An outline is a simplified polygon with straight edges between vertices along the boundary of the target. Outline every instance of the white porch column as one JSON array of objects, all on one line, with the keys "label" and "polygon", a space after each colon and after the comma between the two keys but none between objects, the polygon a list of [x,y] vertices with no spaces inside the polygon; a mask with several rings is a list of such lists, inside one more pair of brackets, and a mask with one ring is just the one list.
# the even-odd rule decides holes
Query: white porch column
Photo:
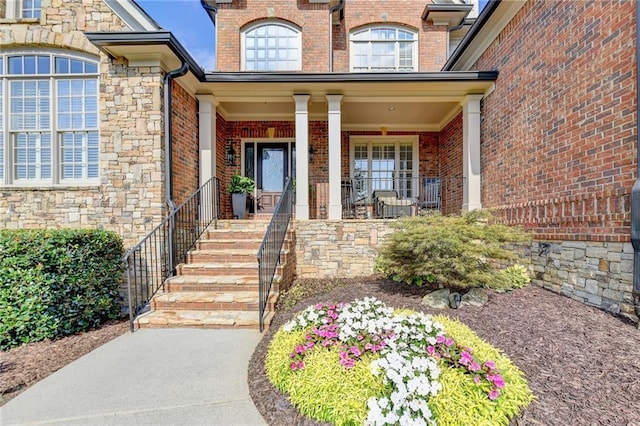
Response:
[{"label": "white porch column", "polygon": [[480,149],[480,102],[483,97],[482,95],[469,95],[460,103],[463,107],[463,175],[465,179],[463,193],[463,204],[462,209],[464,212],[481,209],[481,172]]},{"label": "white porch column", "polygon": [[196,95],[199,105],[199,157],[200,161],[199,180],[201,186],[216,175],[216,108],[219,103],[212,95]]},{"label": "white porch column", "polygon": [[310,95],[305,94],[303,95],[293,95],[295,103],[296,167],[296,206],[295,215],[297,220],[309,220],[309,157],[308,153],[309,145],[309,130],[308,103]]},{"label": "white porch column", "polygon": [[329,202],[328,219],[333,220],[338,220],[342,219],[341,179],[341,103],[342,95],[326,95],[328,103],[328,159],[329,163],[328,167],[329,179]]}]

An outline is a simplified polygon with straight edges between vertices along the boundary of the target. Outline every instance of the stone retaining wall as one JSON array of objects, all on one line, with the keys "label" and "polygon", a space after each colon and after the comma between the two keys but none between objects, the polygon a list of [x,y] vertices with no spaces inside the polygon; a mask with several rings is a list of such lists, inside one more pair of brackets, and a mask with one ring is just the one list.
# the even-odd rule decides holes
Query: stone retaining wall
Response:
[{"label": "stone retaining wall", "polygon": [[[536,285],[615,314],[619,314],[637,322],[632,294],[633,276],[633,249],[630,243],[577,241],[533,241],[530,254],[534,276],[532,282]],[[389,226],[394,220],[346,220],[342,221],[300,221],[295,223],[296,235],[296,270],[298,278],[349,278],[372,275],[378,249],[393,229]]]},{"label": "stone retaining wall", "polygon": [[394,220],[346,220],[342,221],[299,221],[295,223],[296,235],[296,255],[297,265],[296,269],[298,278],[349,278],[371,275],[374,271],[374,266],[377,250],[383,242],[386,236],[393,232],[389,225]]},{"label": "stone retaining wall", "polygon": [[531,257],[534,276],[533,282],[537,285],[615,314],[620,314],[635,321],[639,320],[635,314],[632,294],[633,278],[633,249],[631,243],[571,241],[537,241],[533,243]]}]

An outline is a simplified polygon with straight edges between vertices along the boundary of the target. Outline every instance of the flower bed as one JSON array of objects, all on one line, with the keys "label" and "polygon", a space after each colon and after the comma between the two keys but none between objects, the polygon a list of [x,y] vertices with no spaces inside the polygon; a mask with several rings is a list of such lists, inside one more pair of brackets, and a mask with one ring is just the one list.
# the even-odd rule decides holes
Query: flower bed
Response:
[{"label": "flower bed", "polygon": [[459,425],[466,424],[505,424],[532,400],[533,396],[520,370],[495,348],[478,338],[467,326],[444,317],[433,317],[412,311],[395,311],[372,297],[345,304],[317,304],[302,311],[276,333],[270,346],[266,361],[267,376],[277,388],[288,395],[292,403],[306,416],[335,424],[368,424],[372,425],[399,424]]}]

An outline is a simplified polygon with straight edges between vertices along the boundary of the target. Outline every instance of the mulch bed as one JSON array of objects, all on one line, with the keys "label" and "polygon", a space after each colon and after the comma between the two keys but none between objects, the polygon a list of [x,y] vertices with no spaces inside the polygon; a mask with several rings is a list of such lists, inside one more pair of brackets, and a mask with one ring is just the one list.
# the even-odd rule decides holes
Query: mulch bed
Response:
[{"label": "mulch bed", "polygon": [[36,342],[17,347],[7,351],[0,352],[0,407],[32,385],[103,344],[129,331],[129,320],[110,321],[97,329],[75,335],[68,336],[60,339]]},{"label": "mulch bed", "polygon": [[[552,292],[531,285],[523,289],[507,293],[489,292],[489,304],[479,308],[466,306],[446,313],[470,326],[480,337],[499,348],[524,372],[536,399],[520,416],[512,421],[512,425],[617,425],[640,426],[640,331],[630,322]],[[318,302],[346,302],[371,295],[396,308],[408,308],[432,314],[443,313],[420,305],[421,297],[428,291],[381,280],[364,280],[331,289],[320,295],[305,298],[291,309],[278,311],[269,329],[256,349],[249,368],[249,387],[254,403],[269,425],[316,425],[321,423],[302,417],[284,395],[275,390],[266,377],[264,370],[264,360],[272,335],[296,312]]]}]

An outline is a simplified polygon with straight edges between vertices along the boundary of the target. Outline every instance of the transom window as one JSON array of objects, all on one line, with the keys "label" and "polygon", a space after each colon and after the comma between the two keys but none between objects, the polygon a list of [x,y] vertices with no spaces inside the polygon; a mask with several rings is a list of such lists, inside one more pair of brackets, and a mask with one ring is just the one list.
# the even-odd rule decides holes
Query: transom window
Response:
[{"label": "transom window", "polygon": [[0,184],[11,185],[44,185],[90,183],[97,183],[99,176],[98,89],[98,69],[96,61],[63,53],[46,52],[0,54]]},{"label": "transom window", "polygon": [[242,69],[246,71],[301,71],[301,34],[299,30],[287,24],[270,22],[250,27],[242,35],[243,44]]},{"label": "transom window", "polygon": [[418,155],[417,138],[396,138],[390,137],[374,138],[361,138],[351,136],[351,178],[361,181],[360,186],[363,192],[362,197],[370,199],[375,190],[395,190],[400,198],[411,199],[417,197],[418,165]]},{"label": "transom window", "polygon": [[363,72],[388,71],[417,71],[417,34],[407,29],[396,27],[370,27],[351,34],[350,40],[351,48],[351,70]]}]

